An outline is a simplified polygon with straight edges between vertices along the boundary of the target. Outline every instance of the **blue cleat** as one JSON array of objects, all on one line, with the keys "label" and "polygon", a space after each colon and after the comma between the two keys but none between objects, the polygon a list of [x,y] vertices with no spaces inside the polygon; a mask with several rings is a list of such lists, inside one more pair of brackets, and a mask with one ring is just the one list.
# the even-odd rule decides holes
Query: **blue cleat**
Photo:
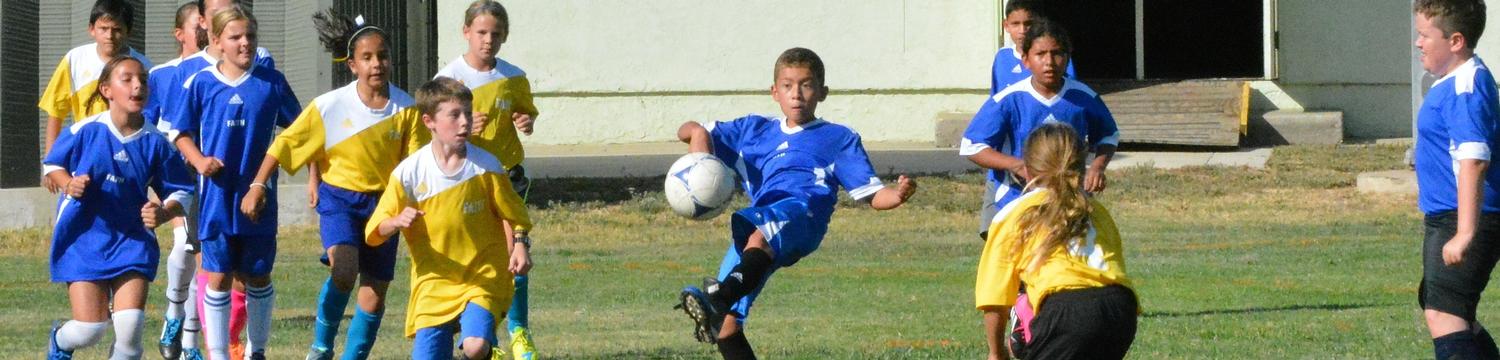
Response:
[{"label": "blue cleat", "polygon": [[189,348],[183,350],[182,357],[181,355],[182,360],[205,360],[198,348]]},{"label": "blue cleat", "polygon": [[49,339],[48,360],[71,360],[73,357],[72,351],[63,351],[58,345],[56,341],[56,336],[63,322],[55,319],[49,332]]},{"label": "blue cleat", "polygon": [[163,325],[163,330],[158,343],[161,356],[166,360],[178,360],[181,356],[182,351],[181,340],[183,319],[166,319]]}]

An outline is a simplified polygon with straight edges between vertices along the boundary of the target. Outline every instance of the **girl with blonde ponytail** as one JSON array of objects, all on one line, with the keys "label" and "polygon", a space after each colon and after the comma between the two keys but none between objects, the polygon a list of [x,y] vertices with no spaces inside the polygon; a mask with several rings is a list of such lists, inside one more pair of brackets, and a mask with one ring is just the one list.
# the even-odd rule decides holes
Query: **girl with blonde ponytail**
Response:
[{"label": "girl with blonde ponytail", "polygon": [[[1000,211],[990,229],[985,248],[980,258],[976,287],[976,308],[984,313],[987,338],[990,346],[990,358],[1099,359],[1123,358],[1133,341],[1139,308],[1136,296],[1126,275],[1119,232],[1107,210],[1087,196],[1083,188],[1085,147],[1070,124],[1046,123],[1033,131],[1025,142],[1023,159],[1027,178],[1023,194]],[[1001,339],[1012,337],[1001,328],[1009,319],[1011,307],[1033,309],[1035,317],[1023,325],[1007,350]],[[1017,304],[1021,285],[1026,287],[1026,304]]]}]

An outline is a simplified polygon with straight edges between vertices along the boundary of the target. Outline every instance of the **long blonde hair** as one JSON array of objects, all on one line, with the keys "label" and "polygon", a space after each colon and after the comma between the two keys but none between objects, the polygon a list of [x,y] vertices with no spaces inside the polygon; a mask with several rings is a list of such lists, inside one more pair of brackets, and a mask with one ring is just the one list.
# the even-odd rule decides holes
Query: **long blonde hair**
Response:
[{"label": "long blonde hair", "polygon": [[[1027,185],[1027,191],[1041,187],[1051,193],[1048,200],[1020,216],[1021,238],[1015,243],[1012,253],[1016,260],[1027,261],[1026,272],[1036,271],[1051,253],[1068,242],[1086,236],[1089,225],[1089,218],[1092,208],[1081,187],[1083,165],[1086,152],[1075,129],[1065,123],[1047,123],[1032,131],[1025,142],[1023,158],[1027,172],[1032,178]],[[1039,238],[1041,242],[1033,247],[1036,251],[1032,259],[1020,259],[1023,249],[1032,245],[1031,240]]]}]

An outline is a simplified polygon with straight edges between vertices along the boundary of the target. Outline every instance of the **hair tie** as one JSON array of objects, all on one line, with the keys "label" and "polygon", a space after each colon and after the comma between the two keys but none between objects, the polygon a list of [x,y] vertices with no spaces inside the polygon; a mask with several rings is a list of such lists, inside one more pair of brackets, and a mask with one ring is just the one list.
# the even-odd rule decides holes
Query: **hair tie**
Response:
[{"label": "hair tie", "polygon": [[368,30],[377,31],[383,33],[382,29],[378,27],[365,25],[365,20],[362,15],[357,15],[354,20],[354,23],[357,29],[352,33],[350,35],[346,43],[346,56],[333,58],[335,63],[348,61],[351,56],[354,49],[352,43],[359,35],[361,33]]}]

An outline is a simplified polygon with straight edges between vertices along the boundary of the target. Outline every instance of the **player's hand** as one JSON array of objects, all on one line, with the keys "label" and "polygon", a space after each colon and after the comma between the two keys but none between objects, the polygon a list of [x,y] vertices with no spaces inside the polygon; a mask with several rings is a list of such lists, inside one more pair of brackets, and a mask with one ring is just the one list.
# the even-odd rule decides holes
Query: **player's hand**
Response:
[{"label": "player's hand", "polygon": [[918,187],[916,182],[905,175],[899,175],[897,182],[897,189],[902,203],[907,202],[915,193]]},{"label": "player's hand", "polygon": [[1029,173],[1026,168],[1024,162],[1018,162],[1016,166],[1005,170],[1012,174],[1023,182],[1027,182],[1031,181]]},{"label": "player's hand", "polygon": [[77,199],[83,198],[85,190],[91,181],[90,176],[85,174],[73,177],[71,179],[66,185],[65,191],[68,196]]},{"label": "player's hand", "polygon": [[214,175],[223,168],[224,164],[220,159],[213,157],[209,157],[205,156],[200,158],[195,162],[191,164],[199,174],[203,176],[210,177]]},{"label": "player's hand", "polygon": [[392,226],[399,230],[408,228],[417,219],[426,213],[411,207],[406,207],[400,214],[388,220]]},{"label": "player's hand", "polygon": [[1467,236],[1459,235],[1455,235],[1442,247],[1442,255],[1445,265],[1450,266],[1455,266],[1459,264],[1463,261],[1463,255],[1472,240],[1472,235]]},{"label": "player's hand", "polygon": [[471,130],[471,134],[478,134],[482,132],[487,124],[489,120],[488,116],[486,113],[475,111],[472,115]]},{"label": "player's hand", "polygon": [[308,204],[308,208],[316,209],[319,199],[318,195],[317,186],[315,182],[311,182],[307,188]]},{"label": "player's hand", "polygon": [[56,194],[64,188],[52,182],[50,178],[44,175],[41,179],[41,186],[47,190],[50,194]]},{"label": "player's hand", "polygon": [[250,186],[241,202],[240,209],[241,213],[253,222],[258,222],[259,216],[264,207],[266,201],[265,194],[266,189],[262,186]]},{"label": "player's hand", "polygon": [[533,266],[529,254],[529,246],[517,244],[511,253],[509,264],[509,270],[515,275],[526,275]]},{"label": "player's hand", "polygon": [[533,133],[534,127],[534,119],[528,114],[516,112],[512,114],[514,126],[522,133],[529,136]]},{"label": "player's hand", "polygon": [[1086,173],[1085,179],[1084,190],[1090,193],[1094,193],[1096,194],[1104,191],[1107,184],[1107,179],[1105,173],[1095,168],[1089,168]]},{"label": "player's hand", "polygon": [[148,201],[141,209],[141,215],[143,223],[148,229],[155,229],[163,223],[162,220],[170,219],[170,214],[158,203]]}]

